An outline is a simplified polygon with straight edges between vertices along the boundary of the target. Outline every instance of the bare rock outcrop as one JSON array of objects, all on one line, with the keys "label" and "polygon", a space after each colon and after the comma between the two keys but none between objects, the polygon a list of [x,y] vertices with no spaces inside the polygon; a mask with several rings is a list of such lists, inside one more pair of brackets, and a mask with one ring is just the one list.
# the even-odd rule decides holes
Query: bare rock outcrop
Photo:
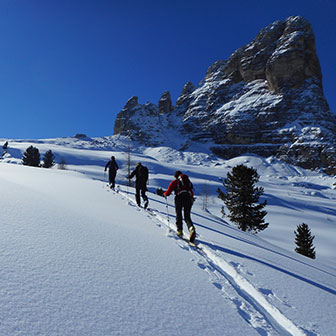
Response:
[{"label": "bare rock outcrop", "polygon": [[162,95],[158,103],[159,112],[162,113],[167,113],[171,112],[173,108],[172,103],[171,96],[169,91],[165,91]]}]

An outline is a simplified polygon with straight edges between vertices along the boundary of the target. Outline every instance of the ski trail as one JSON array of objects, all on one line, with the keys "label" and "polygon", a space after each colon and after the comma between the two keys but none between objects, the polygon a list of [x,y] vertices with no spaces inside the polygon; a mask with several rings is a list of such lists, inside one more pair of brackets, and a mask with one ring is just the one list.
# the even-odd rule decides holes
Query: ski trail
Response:
[{"label": "ski trail", "polygon": [[290,320],[286,317],[274,306],[267,300],[261,292],[257,289],[245,278],[237,272],[233,266],[232,266],[222,258],[220,258],[213,253],[210,249],[200,245],[208,259],[208,262],[227,279],[234,288],[238,294],[255,307],[266,319],[279,334],[284,335],[306,336],[305,332],[299,328]]},{"label": "ski trail", "polygon": [[[311,332],[308,334],[297,326],[289,319],[281,313],[281,311],[268,301],[262,292],[256,288],[245,278],[228,262],[214,253],[212,249],[200,243],[198,249],[188,246],[189,250],[193,253],[198,256],[198,266],[209,273],[211,280],[216,287],[224,292],[225,296],[236,306],[239,313],[242,317],[248,323],[261,335],[279,335],[306,336],[308,335],[315,336],[319,335]],[[154,209],[149,210],[149,211],[139,208],[145,212],[148,216],[155,217],[156,221],[160,221],[156,225],[164,227],[168,229],[168,233],[175,231],[175,227],[164,216]],[[119,192],[120,196],[135,204],[135,201],[127,194],[123,192]],[[183,243],[183,240],[176,238],[180,241],[184,248],[187,243]]]}]

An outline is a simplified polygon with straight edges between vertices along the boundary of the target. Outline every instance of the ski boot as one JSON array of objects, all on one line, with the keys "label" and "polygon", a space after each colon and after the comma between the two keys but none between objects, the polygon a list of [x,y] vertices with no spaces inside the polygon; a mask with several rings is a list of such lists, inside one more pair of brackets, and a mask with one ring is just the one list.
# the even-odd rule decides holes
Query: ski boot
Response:
[{"label": "ski boot", "polygon": [[194,226],[191,226],[189,230],[190,234],[190,235],[189,239],[190,243],[194,243],[196,236],[196,234]]}]

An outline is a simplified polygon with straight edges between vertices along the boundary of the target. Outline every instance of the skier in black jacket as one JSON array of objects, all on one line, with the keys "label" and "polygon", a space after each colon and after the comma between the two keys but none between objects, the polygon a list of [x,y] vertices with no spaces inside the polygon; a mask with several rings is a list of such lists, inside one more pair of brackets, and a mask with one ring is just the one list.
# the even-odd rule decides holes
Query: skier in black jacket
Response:
[{"label": "skier in black jacket", "polygon": [[105,173],[108,168],[109,168],[109,184],[111,189],[114,189],[115,187],[115,180],[117,171],[119,168],[117,164],[114,156],[111,156],[111,160],[109,160],[105,166]]},{"label": "skier in black jacket", "polygon": [[136,201],[138,206],[141,206],[140,196],[140,192],[142,198],[144,202],[144,206],[145,210],[148,206],[148,202],[149,204],[148,198],[146,195],[147,188],[146,186],[148,179],[148,169],[139,162],[138,162],[135,169],[134,170],[128,177],[130,179],[136,176]]}]

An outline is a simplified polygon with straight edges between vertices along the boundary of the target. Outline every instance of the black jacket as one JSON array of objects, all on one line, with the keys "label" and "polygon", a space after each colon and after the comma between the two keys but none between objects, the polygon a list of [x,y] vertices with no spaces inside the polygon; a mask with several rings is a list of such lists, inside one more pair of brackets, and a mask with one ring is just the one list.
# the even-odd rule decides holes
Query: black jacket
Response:
[{"label": "black jacket", "polygon": [[138,165],[130,175],[129,177],[130,179],[136,176],[136,187],[142,187],[142,188],[146,186],[148,179],[148,171],[147,167],[140,165],[139,167]]},{"label": "black jacket", "polygon": [[106,165],[105,167],[105,171],[106,171],[108,167],[109,169],[109,173],[112,174],[116,173],[116,172],[119,168],[115,160],[109,160]]}]

